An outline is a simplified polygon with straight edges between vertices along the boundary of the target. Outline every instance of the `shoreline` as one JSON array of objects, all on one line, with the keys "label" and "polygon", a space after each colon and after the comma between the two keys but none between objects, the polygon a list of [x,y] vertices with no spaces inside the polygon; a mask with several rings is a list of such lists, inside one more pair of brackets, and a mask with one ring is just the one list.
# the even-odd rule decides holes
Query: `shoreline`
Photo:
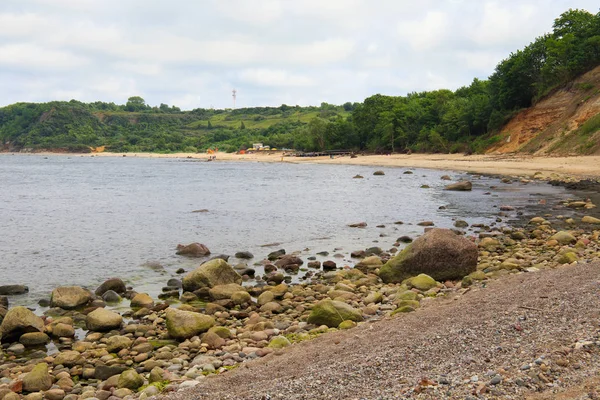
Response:
[{"label": "shoreline", "polygon": [[[466,156],[458,154],[421,154],[367,155],[351,158],[347,156],[337,157],[332,159],[326,156],[314,157],[298,157],[284,156],[280,153],[268,154],[237,154],[220,152],[216,154],[216,161],[277,163],[281,162],[298,164],[303,163],[338,165],[352,165],[378,167],[406,167],[462,171],[473,173],[496,175],[509,175],[525,177],[536,177],[542,179],[578,180],[585,179],[598,179],[600,175],[600,156],[545,157],[521,155],[474,155]],[[128,157],[208,160],[209,155],[202,153],[172,153],[168,154],[154,153],[63,153],[41,152],[39,153],[0,153],[1,154],[50,156],[93,157]]]}]

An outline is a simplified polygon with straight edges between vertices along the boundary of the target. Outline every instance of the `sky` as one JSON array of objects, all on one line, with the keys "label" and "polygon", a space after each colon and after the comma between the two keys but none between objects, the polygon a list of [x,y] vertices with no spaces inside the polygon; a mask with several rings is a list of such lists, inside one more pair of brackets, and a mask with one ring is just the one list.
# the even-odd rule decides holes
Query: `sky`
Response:
[{"label": "sky", "polygon": [[569,8],[579,8],[598,13],[598,0],[559,0],[551,1],[517,0],[489,1],[479,0],[102,0],[0,0],[0,107],[20,101],[41,102],[56,100],[104,101],[124,104],[129,96],[142,96],[152,107],[164,103],[187,110],[197,108],[229,108],[233,106],[232,90],[237,89],[237,107],[336,104],[359,102],[374,94],[401,95],[416,91],[457,88],[468,84],[476,77],[484,80],[493,72],[497,63],[551,29],[553,20]]}]

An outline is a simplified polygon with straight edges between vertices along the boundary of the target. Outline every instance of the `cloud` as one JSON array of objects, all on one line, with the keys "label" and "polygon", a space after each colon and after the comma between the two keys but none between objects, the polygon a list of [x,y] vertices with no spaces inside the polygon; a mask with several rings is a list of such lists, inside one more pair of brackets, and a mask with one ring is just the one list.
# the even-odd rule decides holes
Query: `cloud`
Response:
[{"label": "cloud", "polygon": [[239,75],[239,79],[243,82],[261,86],[287,87],[292,86],[309,86],[314,85],[314,81],[308,77],[290,73],[284,70],[278,70],[263,68],[259,68],[257,69],[250,69],[242,70]]},{"label": "cloud", "polygon": [[169,103],[185,108],[208,107],[231,107],[231,88],[239,89],[238,106],[297,104],[343,103],[347,101],[362,101],[365,97],[378,93],[397,95],[446,87],[451,89],[469,84],[474,77],[484,78],[490,75],[499,61],[551,29],[553,19],[569,8],[583,8],[597,13],[597,0],[503,0],[421,0],[417,2],[390,0],[310,0],[296,1],[274,0],[208,0],[204,1],[178,0],[167,2],[140,0],[2,0],[0,21],[0,106],[19,101],[47,101],[75,97],[80,100],[124,103],[131,95],[142,95],[150,105]]}]

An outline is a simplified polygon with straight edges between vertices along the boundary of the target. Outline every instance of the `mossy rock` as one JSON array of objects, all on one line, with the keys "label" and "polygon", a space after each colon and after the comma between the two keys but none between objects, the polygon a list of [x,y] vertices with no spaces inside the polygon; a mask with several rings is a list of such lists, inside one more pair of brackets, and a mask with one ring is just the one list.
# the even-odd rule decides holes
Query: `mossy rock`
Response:
[{"label": "mossy rock", "polygon": [[399,283],[410,277],[421,274],[426,274],[436,280],[460,279],[466,275],[476,270],[478,251],[477,245],[468,239],[459,235],[448,229],[432,229],[407,246],[404,250],[384,264],[380,269],[379,276],[386,283]]},{"label": "mossy rock", "polygon": [[399,307],[391,313],[391,316],[393,316],[397,314],[404,313],[414,312],[416,310],[412,307],[408,306],[402,306],[404,307]]},{"label": "mossy rock", "polygon": [[231,332],[228,328],[221,326],[214,326],[209,329],[209,332],[212,332],[216,334],[220,337],[224,339],[228,339],[232,336]]},{"label": "mossy rock", "polygon": [[50,389],[52,385],[52,378],[48,371],[48,365],[45,363],[38,363],[32,370],[23,377],[23,390],[27,392],[34,392],[45,391]]},{"label": "mossy rock", "polygon": [[399,308],[406,307],[411,307],[414,309],[416,309],[420,307],[420,305],[419,301],[415,300],[402,300],[397,303],[397,307]]},{"label": "mossy rock", "polygon": [[564,245],[572,244],[576,243],[577,239],[570,233],[565,231],[560,231],[558,232],[549,238],[552,240],[556,240],[559,244]]},{"label": "mossy rock", "polygon": [[133,390],[136,390],[144,385],[144,381],[143,377],[138,374],[135,370],[131,369],[126,371],[125,371],[119,376],[118,381],[118,388],[125,388]]},{"label": "mossy rock", "polygon": [[309,316],[307,322],[318,326],[323,325],[330,327],[338,327],[341,322],[348,320],[359,322],[363,320],[362,315],[360,311],[341,301],[327,300],[322,300],[313,307]]},{"label": "mossy rock", "polygon": [[404,291],[396,294],[395,299],[396,300],[400,301],[401,300],[417,300],[419,295],[415,292],[411,290],[406,290]]},{"label": "mossy rock", "polygon": [[341,330],[345,330],[353,328],[357,326],[357,323],[353,321],[349,320],[346,320],[346,321],[341,322],[339,326],[337,327]]},{"label": "mossy rock", "polygon": [[558,262],[561,264],[570,264],[574,262],[579,260],[579,257],[573,252],[567,252],[563,254],[558,258]]},{"label": "mossy rock", "polygon": [[426,291],[437,286],[437,282],[431,277],[425,274],[420,274],[407,280],[406,282],[409,287],[415,288],[421,291]]},{"label": "mossy rock", "polygon": [[168,308],[166,314],[166,326],[170,336],[176,339],[187,339],[207,331],[215,324],[215,320],[210,316],[194,312],[176,310],[178,309]]},{"label": "mossy rock", "polygon": [[291,342],[284,336],[274,336],[269,343],[268,347],[271,348],[276,349],[280,349],[291,345]]},{"label": "mossy rock", "polygon": [[242,277],[225,261],[221,259],[214,259],[203,264],[185,276],[182,281],[182,284],[184,291],[194,292],[194,291],[204,287],[211,287],[233,283],[240,284],[242,283]]},{"label": "mossy rock", "polygon": [[487,279],[487,278],[486,274],[482,271],[480,270],[478,270],[468,275],[472,280],[476,280],[479,281]]}]

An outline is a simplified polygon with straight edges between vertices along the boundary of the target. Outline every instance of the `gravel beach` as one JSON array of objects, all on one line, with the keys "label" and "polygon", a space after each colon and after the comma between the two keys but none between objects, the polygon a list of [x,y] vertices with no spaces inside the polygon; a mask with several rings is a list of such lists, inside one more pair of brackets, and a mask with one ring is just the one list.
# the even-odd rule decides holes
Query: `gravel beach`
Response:
[{"label": "gravel beach", "polygon": [[[595,398],[600,392],[597,385],[585,386],[587,380],[597,376],[600,369],[599,326],[600,262],[508,276],[491,282],[484,288],[475,288],[460,296],[433,300],[415,312],[363,325],[351,330],[336,332],[292,346],[281,352],[245,364],[225,374],[208,378],[194,388],[167,396],[168,400],[209,399],[384,399],[393,398],[444,399],[495,398],[508,399]],[[561,397],[557,394],[570,389]]]}]

